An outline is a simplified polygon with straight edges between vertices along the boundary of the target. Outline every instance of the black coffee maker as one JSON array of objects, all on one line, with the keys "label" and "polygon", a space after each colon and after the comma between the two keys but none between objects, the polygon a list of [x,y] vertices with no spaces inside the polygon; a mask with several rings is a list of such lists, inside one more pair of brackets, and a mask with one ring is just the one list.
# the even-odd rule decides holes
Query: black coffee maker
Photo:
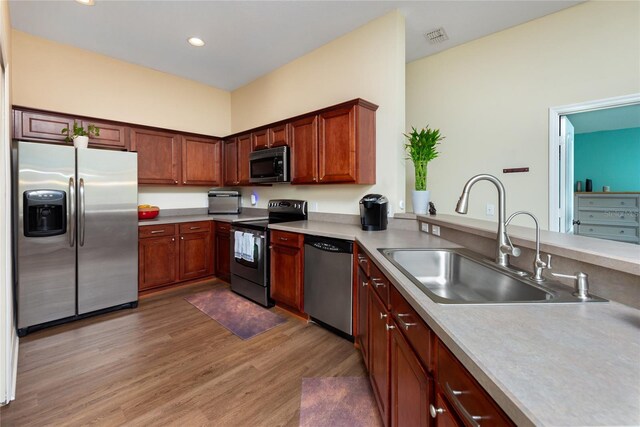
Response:
[{"label": "black coffee maker", "polygon": [[378,194],[367,194],[359,201],[360,209],[361,224],[363,230],[372,231],[386,230],[388,221],[388,200],[385,196]]}]

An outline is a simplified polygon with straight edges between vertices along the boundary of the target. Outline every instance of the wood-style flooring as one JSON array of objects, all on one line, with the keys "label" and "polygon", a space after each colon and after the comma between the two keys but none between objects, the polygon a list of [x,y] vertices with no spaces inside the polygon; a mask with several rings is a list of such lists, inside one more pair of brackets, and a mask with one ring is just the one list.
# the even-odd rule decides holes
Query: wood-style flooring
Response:
[{"label": "wood-style flooring", "polygon": [[137,309],[127,309],[33,333],[20,340],[16,401],[0,409],[0,426],[70,425],[113,425],[248,426],[297,426],[299,421],[301,378],[306,377],[366,375],[360,354],[351,343],[313,324],[309,324],[277,308],[277,312],[287,317],[286,323],[244,342],[183,299],[185,296],[219,286],[223,282],[209,281],[148,296],[142,299]]}]

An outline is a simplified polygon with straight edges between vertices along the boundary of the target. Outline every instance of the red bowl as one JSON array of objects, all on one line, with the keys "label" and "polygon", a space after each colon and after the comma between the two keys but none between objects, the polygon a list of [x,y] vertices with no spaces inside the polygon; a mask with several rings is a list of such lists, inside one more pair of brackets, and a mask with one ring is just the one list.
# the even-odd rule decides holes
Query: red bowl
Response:
[{"label": "red bowl", "polygon": [[145,211],[138,211],[138,215],[139,219],[152,219],[157,217],[159,213],[159,210],[149,211]]}]

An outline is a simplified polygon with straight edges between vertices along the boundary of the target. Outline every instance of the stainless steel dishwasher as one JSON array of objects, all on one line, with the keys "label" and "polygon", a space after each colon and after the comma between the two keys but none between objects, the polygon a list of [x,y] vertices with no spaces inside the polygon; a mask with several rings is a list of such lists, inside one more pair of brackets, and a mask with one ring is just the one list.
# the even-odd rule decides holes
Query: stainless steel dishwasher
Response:
[{"label": "stainless steel dishwasher", "polygon": [[352,338],[352,299],[353,243],[349,241],[313,236],[305,236],[304,295],[304,309],[311,319],[324,326],[328,326],[345,337]]}]

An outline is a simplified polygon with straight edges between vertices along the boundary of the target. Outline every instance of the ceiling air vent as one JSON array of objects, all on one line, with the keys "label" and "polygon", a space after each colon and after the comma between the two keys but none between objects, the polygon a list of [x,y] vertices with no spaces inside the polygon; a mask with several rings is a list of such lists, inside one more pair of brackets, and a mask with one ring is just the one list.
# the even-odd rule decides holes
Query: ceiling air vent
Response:
[{"label": "ceiling air vent", "polygon": [[441,43],[449,39],[444,29],[444,28],[441,27],[424,33],[424,37],[426,38],[428,42],[432,44],[436,44]]}]

